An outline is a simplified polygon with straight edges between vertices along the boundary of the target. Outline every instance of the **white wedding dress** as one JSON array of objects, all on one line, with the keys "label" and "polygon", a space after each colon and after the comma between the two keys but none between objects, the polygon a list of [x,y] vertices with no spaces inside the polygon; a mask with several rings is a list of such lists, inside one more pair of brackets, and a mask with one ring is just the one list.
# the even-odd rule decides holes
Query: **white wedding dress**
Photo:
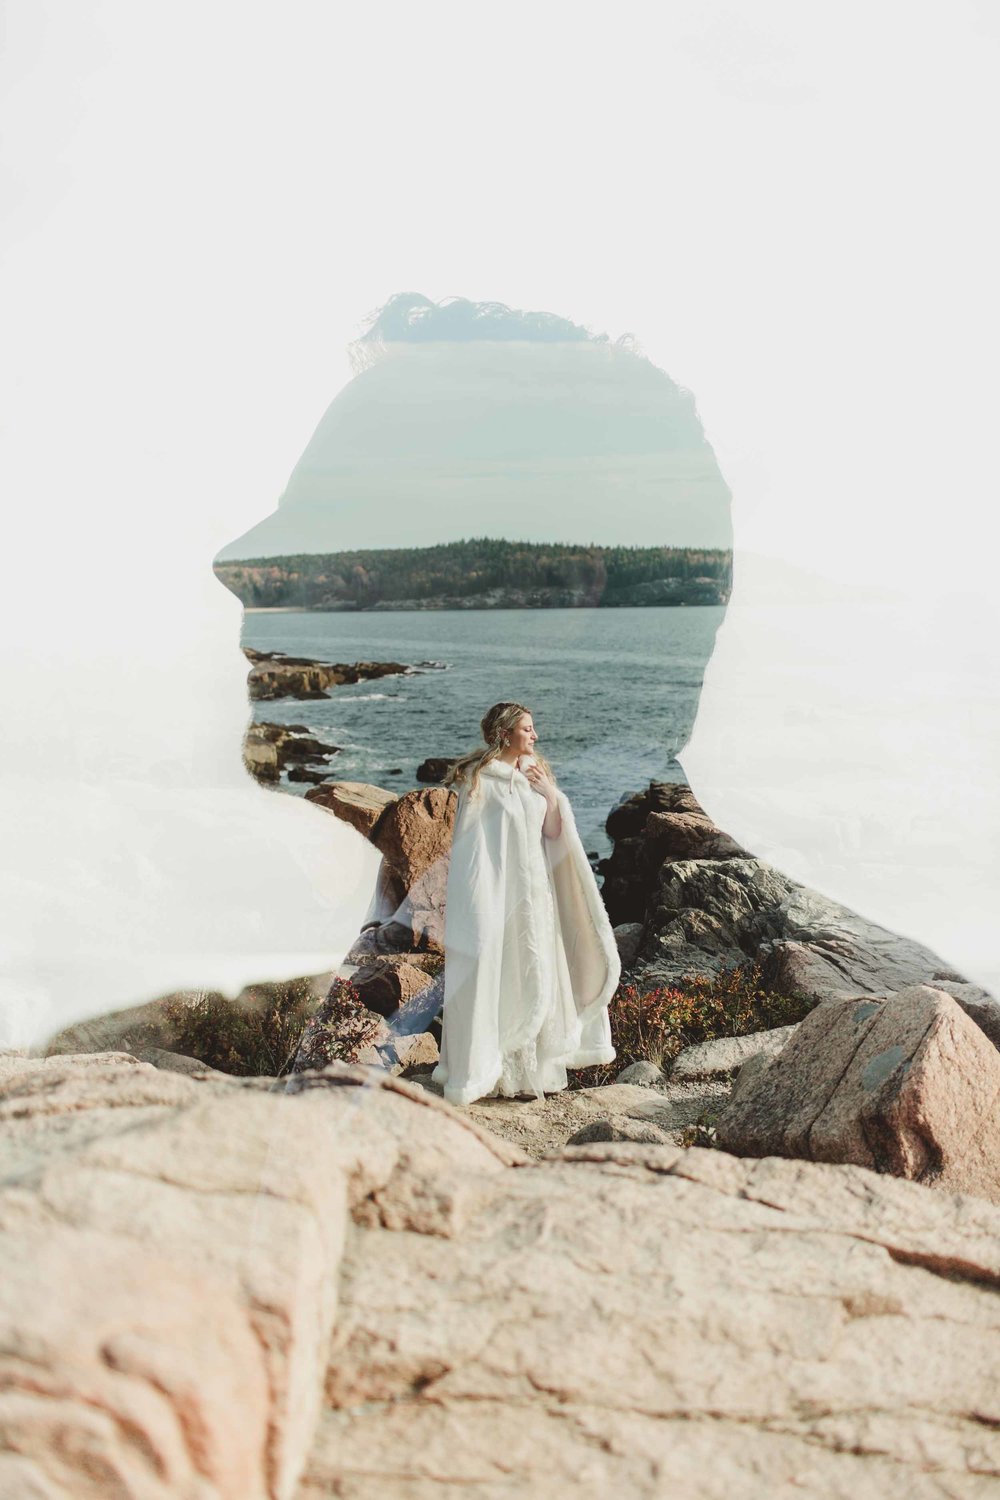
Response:
[{"label": "white wedding dress", "polygon": [[475,796],[461,784],[447,879],[444,940],[446,959],[440,1060],[432,1075],[449,1101],[461,1105],[486,1096],[542,1095],[567,1088],[567,1069],[614,1061],[607,1007],[620,977],[620,962],[612,929],[565,794],[556,789],[563,828],[554,840],[541,833],[548,804],[517,767],[495,760],[483,767]]}]

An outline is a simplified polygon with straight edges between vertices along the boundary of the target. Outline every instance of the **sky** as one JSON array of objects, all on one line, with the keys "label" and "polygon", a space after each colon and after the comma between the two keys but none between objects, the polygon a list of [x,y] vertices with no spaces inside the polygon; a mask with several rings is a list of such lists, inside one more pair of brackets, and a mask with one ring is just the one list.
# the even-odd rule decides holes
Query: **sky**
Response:
[{"label": "sky", "polygon": [[[725,828],[802,879],[934,947],[970,974],[1000,975],[996,939],[999,727],[994,687],[998,371],[997,238],[993,212],[999,31],[995,8],[969,0],[812,4],[789,0],[472,5],[178,2],[166,9],[112,0],[7,0],[0,56],[3,484],[7,505],[5,714],[0,791],[9,828],[0,880],[8,928],[0,1005],[9,1037],[184,985],[224,987],[321,968],[347,946],[370,894],[373,851],[331,820],[246,783],[237,752],[247,714],[238,604],[211,575],[211,558],[271,511],[325,412],[352,374],[347,351],[371,312],[402,288],[549,310],[614,338],[632,332],[653,361],[690,392],[733,499],[735,588],[683,762],[699,797]],[[874,598],[866,614],[845,608],[852,589]]]},{"label": "sky", "polygon": [[275,511],[221,550],[220,560],[452,542],[474,529],[506,540],[642,546],[731,547],[730,496],[697,416],[694,399],[648,360],[625,348],[596,341],[456,338],[388,342],[334,399],[292,472]]}]

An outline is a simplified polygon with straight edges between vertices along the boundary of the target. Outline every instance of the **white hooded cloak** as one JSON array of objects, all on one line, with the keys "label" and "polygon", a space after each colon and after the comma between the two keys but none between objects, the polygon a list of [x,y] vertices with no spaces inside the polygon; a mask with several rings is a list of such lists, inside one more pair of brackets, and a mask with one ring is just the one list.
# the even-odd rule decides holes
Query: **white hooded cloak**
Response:
[{"label": "white hooded cloak", "polygon": [[565,794],[556,789],[562,826],[555,840],[541,833],[548,803],[516,766],[494,760],[482,768],[476,793],[460,784],[447,881],[444,937],[446,960],[440,1060],[432,1075],[451,1103],[464,1104],[487,1095],[543,1094],[567,1087],[566,1069],[609,1063],[615,1059],[607,1008],[622,971],[613,931]]}]

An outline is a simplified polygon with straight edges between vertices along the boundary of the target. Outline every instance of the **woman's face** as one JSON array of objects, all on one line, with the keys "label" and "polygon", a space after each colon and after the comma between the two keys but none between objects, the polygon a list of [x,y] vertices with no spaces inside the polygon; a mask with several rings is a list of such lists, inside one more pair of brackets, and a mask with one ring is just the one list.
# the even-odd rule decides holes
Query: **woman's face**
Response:
[{"label": "woman's face", "polygon": [[518,755],[531,753],[537,737],[534,727],[531,714],[525,713],[520,718],[517,724],[510,734],[510,748]]}]

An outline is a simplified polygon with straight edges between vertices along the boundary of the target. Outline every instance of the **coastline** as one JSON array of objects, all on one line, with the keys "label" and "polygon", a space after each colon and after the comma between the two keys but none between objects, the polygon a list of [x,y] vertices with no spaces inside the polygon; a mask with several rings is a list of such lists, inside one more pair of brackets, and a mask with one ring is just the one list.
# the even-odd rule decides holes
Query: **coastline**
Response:
[{"label": "coastline", "polygon": [[420,601],[381,602],[362,606],[334,604],[275,606],[243,606],[244,614],[271,613],[330,613],[334,614],[433,613],[453,613],[517,611],[527,613],[553,609],[570,609],[584,611],[642,609],[716,608],[728,604],[728,599],[693,602],[682,600],[623,604],[613,603],[555,603],[525,604],[498,603],[494,604],[454,603],[442,604]]},{"label": "coastline", "polygon": [[[257,662],[252,679],[283,677],[284,688],[306,687],[307,694],[262,691],[254,706],[254,720],[298,728],[301,737],[342,747],[330,761],[299,761],[296,737],[260,747],[259,761],[271,783],[300,796],[315,776],[382,784],[396,792],[418,783],[417,768],[428,757],[456,754],[470,735],[470,702],[490,702],[531,678],[537,694],[542,691],[551,734],[564,717],[560,693],[582,694],[583,731],[600,741],[603,717],[613,703],[624,705],[627,719],[613,752],[566,771],[587,847],[602,857],[611,851],[602,828],[608,811],[628,783],[677,778],[683,773],[641,728],[642,707],[657,690],[657,661],[669,677],[670,752],[694,715],[697,680],[723,611],[702,609],[671,614],[635,610],[601,613],[561,610],[544,615],[524,610],[356,614],[304,610],[268,624],[265,616],[246,615],[242,639],[268,656],[279,648],[312,665],[282,667],[281,658]],[[392,664],[413,668],[367,686],[352,686],[346,679],[348,665],[365,663],[367,678]],[[489,642],[499,639],[512,648],[508,679],[495,691],[496,659]],[[339,667],[340,682],[319,680],[323,661]],[[610,651],[616,671],[601,668]],[[272,709],[264,703],[274,695],[283,700]],[[277,727],[260,731],[261,738],[279,734]],[[624,686],[616,677],[622,668],[629,680]]]},{"label": "coastline", "polygon": [[627,547],[511,542],[490,538],[420,547],[380,548],[248,558],[214,559],[213,571],[221,583],[251,608],[298,607],[325,610],[443,610],[509,608],[600,608],[727,603],[733,586],[731,549],[704,547]]}]

